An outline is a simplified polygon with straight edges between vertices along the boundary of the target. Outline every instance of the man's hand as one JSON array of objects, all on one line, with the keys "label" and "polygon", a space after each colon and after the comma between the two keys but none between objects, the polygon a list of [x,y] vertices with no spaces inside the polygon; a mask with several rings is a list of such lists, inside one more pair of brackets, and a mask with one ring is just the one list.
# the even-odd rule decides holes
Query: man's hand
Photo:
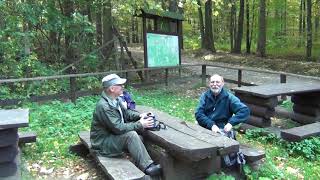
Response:
[{"label": "man's hand", "polygon": [[149,117],[145,118],[146,116],[145,117],[141,117],[139,121],[142,125],[144,128],[149,128],[153,127],[154,122],[152,117]]},{"label": "man's hand", "polygon": [[212,132],[216,133],[220,131],[218,130],[220,130],[218,126],[214,125],[213,125],[211,129],[212,131]]},{"label": "man's hand", "polygon": [[231,131],[233,126],[229,123],[227,123],[224,127],[224,131],[227,132]]},{"label": "man's hand", "polygon": [[142,118],[150,116],[154,116],[155,115],[151,112],[146,112],[148,113],[142,113],[140,114],[140,118]]}]

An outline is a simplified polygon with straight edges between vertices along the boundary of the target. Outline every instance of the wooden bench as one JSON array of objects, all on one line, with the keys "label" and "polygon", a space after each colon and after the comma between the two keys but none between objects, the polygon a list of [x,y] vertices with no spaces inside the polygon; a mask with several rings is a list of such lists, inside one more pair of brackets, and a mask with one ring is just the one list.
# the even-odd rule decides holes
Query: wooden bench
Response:
[{"label": "wooden bench", "polygon": [[91,148],[90,136],[90,132],[86,131],[84,131],[79,133],[79,137],[81,141],[89,150],[91,154],[96,160],[99,164],[102,169],[108,177],[108,178],[116,180],[121,179],[131,180],[136,179],[146,179],[151,178],[147,175],[146,175],[139,169],[128,159],[125,157],[121,157],[111,158],[97,155]]},{"label": "wooden bench", "polygon": [[319,136],[320,134],[320,122],[316,122],[318,123],[314,123],[306,125],[293,128],[284,130],[281,130],[281,137],[286,140],[289,141],[300,141],[306,138],[313,136]]},{"label": "wooden bench", "polygon": [[[290,115],[291,119],[299,123],[304,124],[314,123],[315,122],[320,121],[320,83],[282,83],[278,84],[267,84],[258,86],[242,87],[237,87],[232,89],[239,98],[250,107],[251,111],[251,115],[247,123],[253,126],[260,127],[271,127],[271,118],[275,113],[275,111],[277,96],[282,95],[291,95],[292,102],[294,103],[293,113]],[[314,131],[308,135],[304,136],[314,135]]]},{"label": "wooden bench", "polygon": [[34,132],[18,132],[19,140],[19,144],[23,144],[28,143],[36,142],[37,134]]}]

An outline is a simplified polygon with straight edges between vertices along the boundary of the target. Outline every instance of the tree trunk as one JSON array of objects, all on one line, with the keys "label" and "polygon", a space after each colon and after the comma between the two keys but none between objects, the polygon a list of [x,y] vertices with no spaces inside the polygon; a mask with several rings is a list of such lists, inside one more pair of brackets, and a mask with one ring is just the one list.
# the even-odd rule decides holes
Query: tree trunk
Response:
[{"label": "tree trunk", "polygon": [[235,34],[235,25],[236,9],[234,0],[230,0],[231,5],[230,16],[229,35],[230,33],[230,48],[231,52],[234,52],[235,46],[235,40],[234,36],[235,38],[234,32]]},{"label": "tree trunk", "polygon": [[[249,0],[246,0],[246,53],[249,54],[250,54],[251,48],[250,33],[250,23],[249,24],[250,18],[250,11]],[[253,22],[253,21],[251,22],[252,24]]]},{"label": "tree trunk", "polygon": [[100,47],[102,46],[102,29],[101,14],[101,2],[99,1],[96,2],[100,4],[97,4],[96,17],[96,36],[97,46]]},{"label": "tree trunk", "polygon": [[198,7],[199,21],[199,26],[201,38],[201,48],[204,48],[204,26],[203,17],[201,5],[201,0],[197,0]]},{"label": "tree trunk", "polygon": [[258,37],[257,48],[257,52],[258,56],[265,57],[266,55],[266,49],[265,51],[266,45],[266,11],[266,0],[260,0],[259,19],[259,24]]},{"label": "tree trunk", "polygon": [[215,52],[214,41],[213,37],[212,24],[212,0],[207,0],[205,3],[205,27],[204,45],[204,49],[208,50],[212,52]]},{"label": "tree trunk", "polygon": [[306,52],[306,57],[307,61],[312,61],[312,22],[311,18],[312,14],[311,15],[312,7],[312,2],[311,0],[307,0],[307,35]]},{"label": "tree trunk", "polygon": [[237,53],[241,53],[241,48],[243,32],[243,28],[244,14],[244,0],[240,0],[240,7],[239,11],[238,26],[237,37],[236,39],[235,48],[234,52]]},{"label": "tree trunk", "polygon": [[110,56],[114,48],[114,44],[109,42],[113,39],[112,25],[111,8],[111,0],[105,0],[102,6],[102,39],[103,45],[109,43],[109,45],[106,45],[106,47],[102,49],[102,53],[104,57],[105,62],[107,62],[107,60]]},{"label": "tree trunk", "polygon": [[314,40],[316,41],[318,37],[319,32],[320,18],[320,0],[317,0],[315,6],[316,4],[316,13],[314,21],[315,27],[315,33]]},{"label": "tree trunk", "polygon": [[[73,34],[70,32],[72,31],[70,25],[66,28],[68,29],[70,29],[65,32],[65,54],[66,52],[65,57],[66,57],[65,62],[66,64],[70,64],[73,63],[74,59],[74,50],[72,44],[74,40]],[[73,6],[73,1],[71,0],[64,0],[64,10],[65,16],[69,18],[70,20],[72,17],[72,15],[74,11]],[[72,69],[69,69],[69,73],[70,71]],[[69,24],[71,24],[70,22]]]},{"label": "tree trunk", "polygon": [[[132,41],[130,42],[136,43],[136,39],[135,24],[135,20],[133,16],[131,18],[131,35]],[[128,43],[130,43],[129,41]]]},{"label": "tree trunk", "polygon": [[177,10],[177,0],[169,0],[169,11],[172,12],[176,12]]}]

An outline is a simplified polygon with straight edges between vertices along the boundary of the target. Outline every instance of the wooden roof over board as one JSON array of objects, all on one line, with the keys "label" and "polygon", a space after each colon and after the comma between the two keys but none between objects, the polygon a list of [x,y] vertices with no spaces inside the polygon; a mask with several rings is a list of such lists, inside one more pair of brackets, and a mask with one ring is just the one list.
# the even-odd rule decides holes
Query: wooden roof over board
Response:
[{"label": "wooden roof over board", "polygon": [[168,11],[164,11],[155,9],[151,9],[144,8],[140,9],[141,13],[142,14],[138,13],[137,16],[141,17],[152,18],[157,18],[159,17],[166,18],[174,20],[183,21],[184,19],[182,14]]}]

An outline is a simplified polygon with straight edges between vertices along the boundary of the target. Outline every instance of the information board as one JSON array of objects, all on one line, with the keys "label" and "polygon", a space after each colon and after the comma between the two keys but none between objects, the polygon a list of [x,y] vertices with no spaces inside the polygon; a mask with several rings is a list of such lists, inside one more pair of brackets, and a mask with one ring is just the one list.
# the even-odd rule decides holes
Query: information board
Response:
[{"label": "information board", "polygon": [[158,33],[148,33],[146,34],[147,40],[147,67],[153,67],[174,66],[178,66],[180,63],[179,40],[178,35],[156,34]]}]

